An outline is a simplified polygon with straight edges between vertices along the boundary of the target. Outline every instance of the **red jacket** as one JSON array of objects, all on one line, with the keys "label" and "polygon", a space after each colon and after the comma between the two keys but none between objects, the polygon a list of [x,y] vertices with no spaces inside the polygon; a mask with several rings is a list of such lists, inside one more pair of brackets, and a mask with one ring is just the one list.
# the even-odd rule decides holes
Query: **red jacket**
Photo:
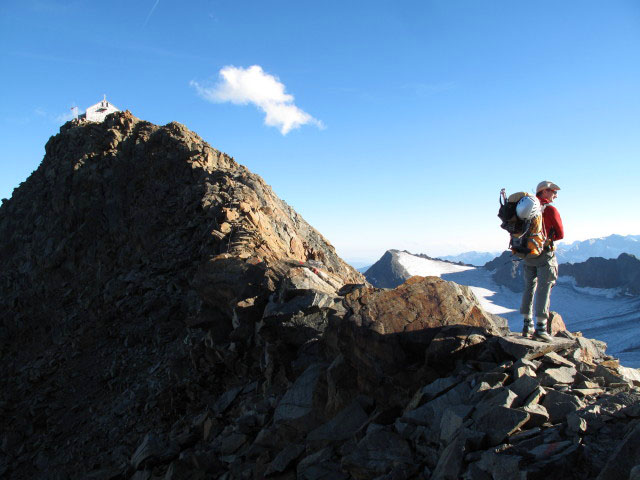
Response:
[{"label": "red jacket", "polygon": [[543,215],[543,226],[546,236],[554,241],[560,240],[564,238],[564,231],[562,221],[559,212],[554,206],[550,205],[548,200],[539,199],[544,208]]}]

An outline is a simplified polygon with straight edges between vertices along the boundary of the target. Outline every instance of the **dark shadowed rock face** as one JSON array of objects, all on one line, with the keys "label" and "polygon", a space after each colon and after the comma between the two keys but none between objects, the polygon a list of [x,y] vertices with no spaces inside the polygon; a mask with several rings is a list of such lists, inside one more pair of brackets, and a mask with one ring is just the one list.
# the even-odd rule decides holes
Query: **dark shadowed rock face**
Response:
[{"label": "dark shadowed rock face", "polygon": [[433,277],[414,277],[393,290],[372,289],[360,275],[341,261],[326,240],[272,193],[263,181],[180,125],[155,126],[124,113],[111,114],[104,123],[69,123],[49,142],[43,163],[0,210],[0,477],[15,479],[274,479],[543,478],[548,479],[627,478],[636,465],[640,408],[640,371],[623,367],[604,353],[604,344],[569,333],[555,320],[553,343],[541,343],[505,332],[506,320],[484,312],[468,288]]},{"label": "dark shadowed rock face", "polygon": [[[250,337],[272,292],[290,269],[311,264],[333,283],[364,282],[364,278],[338,257],[333,247],[272,191],[264,181],[178,123],[159,127],[124,112],[111,115],[102,123],[68,123],[46,144],[46,154],[40,166],[0,207],[0,350],[2,354],[2,418],[13,418],[2,426],[21,438],[57,438],[56,444],[70,443],[61,457],[41,449],[43,471],[82,455],[87,442],[129,445],[138,441],[138,433],[130,430],[131,414],[146,416],[151,423],[186,413],[186,399],[201,391],[189,352],[193,338],[207,334],[210,342],[227,341],[231,333]],[[229,358],[215,360],[243,373],[245,367]],[[207,395],[225,388],[225,382],[218,382]],[[190,326],[209,326],[209,330],[189,331]],[[21,472],[26,478],[36,473],[28,469]],[[34,424],[29,408],[39,416]],[[65,414],[74,421],[61,421]]]},{"label": "dark shadowed rock face", "polygon": [[621,292],[633,295],[640,295],[640,261],[636,256],[622,253],[617,259],[606,259],[599,257],[589,259],[583,263],[569,264],[561,264],[559,270],[560,275],[571,276],[575,278],[577,287],[589,287],[607,289],[619,288]]},{"label": "dark shadowed rock face", "polygon": [[[264,181],[226,155],[212,148],[179,123],[159,127],[140,120],[125,112],[112,115],[103,123],[66,124],[48,143],[42,164],[2,207],[0,221],[3,306],[22,319],[17,324],[43,327],[51,323],[53,305],[56,311],[77,310],[77,299],[84,299],[83,311],[94,312],[103,308],[122,310],[121,300],[136,294],[147,297],[149,310],[158,310],[169,304],[193,317],[206,316],[191,294],[193,276],[244,268],[231,263],[266,264],[266,269],[277,270],[280,259],[319,261],[328,271],[346,281],[361,281],[361,276],[342,261],[328,242],[287,205],[276,197]],[[209,292],[208,303],[239,301],[252,294],[248,291]],[[30,295],[35,287],[41,290],[37,294],[47,311],[41,311]],[[94,302],[99,292],[102,298],[92,309],[85,303],[90,299]],[[227,255],[225,262],[211,262],[220,255]],[[30,305],[27,312],[17,305]],[[172,278],[168,285],[166,275],[169,271]]]},{"label": "dark shadowed rock face", "polygon": [[435,340],[445,327],[457,327],[455,333],[451,330],[451,337],[488,334],[499,335],[508,332],[506,320],[482,310],[473,294],[468,287],[445,281],[437,277],[425,277],[413,276],[394,290],[383,290],[363,287],[345,295],[344,304],[348,312],[346,316],[333,316],[325,333],[325,341],[332,354],[343,356],[354,369],[358,383],[370,393],[375,392],[379,400],[390,400],[387,381],[404,382],[407,388],[413,388],[413,380],[407,369],[408,364],[415,370],[437,363],[433,357],[429,363],[430,349],[438,348],[436,356],[448,365],[439,365],[443,371],[454,367],[455,360],[454,351],[464,350],[457,345],[448,350]]},{"label": "dark shadowed rock face", "polygon": [[220,313],[208,312],[208,307],[218,308],[229,321],[236,303],[256,296],[269,281],[282,273],[282,259],[303,262],[314,260],[342,281],[362,281],[361,276],[338,257],[329,243],[271,191],[262,180],[176,122],[160,127],[139,120],[126,112],[112,115],[103,123],[66,124],[48,143],[43,163],[0,210],[2,308],[17,320],[5,328],[34,331],[48,328],[75,315],[77,323],[88,325],[94,317],[127,317],[132,298],[143,299],[145,310],[133,312],[134,318],[154,312],[165,318],[187,317],[193,322],[215,321]]}]

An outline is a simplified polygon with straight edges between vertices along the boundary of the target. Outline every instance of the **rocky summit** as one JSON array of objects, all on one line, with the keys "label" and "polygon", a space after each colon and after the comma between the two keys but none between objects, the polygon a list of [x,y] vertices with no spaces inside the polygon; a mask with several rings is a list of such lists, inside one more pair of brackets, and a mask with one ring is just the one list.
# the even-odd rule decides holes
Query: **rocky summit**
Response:
[{"label": "rocky summit", "polygon": [[640,372],[624,367],[605,353],[606,344],[566,331],[560,318],[554,320],[554,343],[536,342],[509,332],[505,319],[484,311],[469,288],[434,277],[413,277],[393,289],[375,288],[337,256],[332,245],[271,191],[263,180],[176,122],[159,127],[119,111],[100,123],[70,121],[48,142],[41,166],[0,206],[0,367],[0,477],[15,479],[396,479],[640,479]]}]

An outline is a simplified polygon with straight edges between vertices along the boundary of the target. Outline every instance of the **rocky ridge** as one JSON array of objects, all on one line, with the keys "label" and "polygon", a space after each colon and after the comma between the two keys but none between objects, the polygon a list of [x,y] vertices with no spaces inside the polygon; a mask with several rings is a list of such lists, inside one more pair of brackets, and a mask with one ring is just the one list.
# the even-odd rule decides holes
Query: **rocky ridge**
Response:
[{"label": "rocky ridge", "polygon": [[469,288],[434,277],[412,277],[392,291],[373,287],[337,257],[327,241],[271,192],[261,179],[178,124],[156,127],[125,112],[108,116],[104,124],[68,124],[49,143],[42,165],[0,209],[0,301],[2,310],[0,404],[0,476],[14,478],[168,479],[344,479],[633,478],[640,467],[640,375],[605,354],[605,344],[565,331],[557,318],[553,344],[535,342],[510,333],[503,318],[484,312]]},{"label": "rocky ridge", "polygon": [[588,287],[604,289],[619,289],[621,294],[636,295],[640,295],[640,259],[633,255],[622,253],[616,259],[590,258],[584,262],[573,264],[571,263],[561,264],[559,270],[560,274],[575,278],[576,285],[580,287]]}]

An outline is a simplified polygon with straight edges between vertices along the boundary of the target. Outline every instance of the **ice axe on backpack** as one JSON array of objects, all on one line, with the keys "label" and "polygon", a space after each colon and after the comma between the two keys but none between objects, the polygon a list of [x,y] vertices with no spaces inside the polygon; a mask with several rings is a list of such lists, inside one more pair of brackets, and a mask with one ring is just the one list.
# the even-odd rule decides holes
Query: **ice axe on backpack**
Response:
[{"label": "ice axe on backpack", "polygon": [[500,192],[500,203],[501,205],[505,205],[507,202],[506,189],[504,188],[502,188]]}]

